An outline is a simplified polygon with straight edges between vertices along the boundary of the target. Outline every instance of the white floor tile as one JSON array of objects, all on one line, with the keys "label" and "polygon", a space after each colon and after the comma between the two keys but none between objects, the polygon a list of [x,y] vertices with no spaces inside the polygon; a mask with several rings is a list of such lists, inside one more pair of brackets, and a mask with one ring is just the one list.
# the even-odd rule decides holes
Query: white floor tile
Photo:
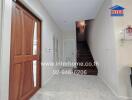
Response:
[{"label": "white floor tile", "polygon": [[117,100],[117,99],[112,93],[106,85],[96,76],[72,75],[63,75],[59,74],[61,75],[57,75],[52,78],[47,85],[40,90],[31,100]]}]

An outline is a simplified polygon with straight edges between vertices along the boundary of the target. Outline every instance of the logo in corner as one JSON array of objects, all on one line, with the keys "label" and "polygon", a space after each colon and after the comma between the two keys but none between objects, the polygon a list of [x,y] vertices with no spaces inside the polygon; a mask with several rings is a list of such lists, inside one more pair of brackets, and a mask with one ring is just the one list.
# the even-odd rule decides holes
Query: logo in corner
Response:
[{"label": "logo in corner", "polygon": [[121,6],[117,5],[115,6],[114,6],[110,8],[111,10],[111,16],[124,16],[124,10],[125,8]]}]

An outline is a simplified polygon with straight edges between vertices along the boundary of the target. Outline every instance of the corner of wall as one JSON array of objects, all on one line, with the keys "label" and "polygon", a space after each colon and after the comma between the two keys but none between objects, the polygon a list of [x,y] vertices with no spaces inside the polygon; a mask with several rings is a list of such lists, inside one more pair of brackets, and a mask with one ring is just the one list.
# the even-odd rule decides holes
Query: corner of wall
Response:
[{"label": "corner of wall", "polygon": [[1,85],[0,92],[0,100],[8,100],[9,86],[9,74],[10,58],[10,45],[11,29],[11,14],[12,10],[11,12],[12,8],[11,10],[12,6],[12,0],[3,0],[2,5],[3,10],[2,13],[2,32],[1,36],[2,34],[1,41],[1,49],[0,56],[1,54],[0,71],[0,87]]}]

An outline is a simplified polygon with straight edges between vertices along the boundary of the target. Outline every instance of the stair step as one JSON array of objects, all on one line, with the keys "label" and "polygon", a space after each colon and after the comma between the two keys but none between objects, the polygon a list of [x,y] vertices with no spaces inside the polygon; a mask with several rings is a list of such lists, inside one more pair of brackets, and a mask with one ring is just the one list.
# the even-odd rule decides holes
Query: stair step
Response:
[{"label": "stair step", "polygon": [[86,66],[88,67],[82,66],[78,66],[77,69],[82,70],[97,70],[96,66]]},{"label": "stair step", "polygon": [[94,69],[77,69],[79,68],[73,70],[74,74],[85,75],[97,75],[98,73],[97,69],[92,70]]},{"label": "stair step", "polygon": [[91,53],[77,53],[77,55],[81,55],[92,56]]},{"label": "stair step", "polygon": [[78,42],[77,45],[77,62],[79,63],[83,63],[83,66],[82,64],[78,65],[76,69],[74,69],[74,72],[79,71],[85,71],[85,73],[81,73],[79,74],[88,75],[97,75],[98,71],[97,67],[94,65],[94,60],[90,50],[86,42]]},{"label": "stair step", "polygon": [[97,69],[95,65],[90,65],[92,66],[88,65],[90,66],[82,66],[78,65],[77,68],[81,70],[86,69],[84,70],[89,69]]},{"label": "stair step", "polygon": [[78,57],[77,60],[77,62],[84,61],[85,62],[90,61],[94,62],[93,58],[92,57],[86,58],[82,57]]},{"label": "stair step", "polygon": [[92,56],[88,55],[83,55],[81,54],[76,56],[79,58],[94,58]]}]

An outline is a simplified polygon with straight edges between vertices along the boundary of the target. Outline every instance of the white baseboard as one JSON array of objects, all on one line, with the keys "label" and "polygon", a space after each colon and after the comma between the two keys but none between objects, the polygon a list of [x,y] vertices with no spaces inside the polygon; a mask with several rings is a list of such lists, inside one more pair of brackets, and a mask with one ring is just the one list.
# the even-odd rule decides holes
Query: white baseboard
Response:
[{"label": "white baseboard", "polygon": [[131,97],[119,96],[115,91],[105,80],[100,77],[99,77],[105,84],[111,91],[114,95],[115,96],[120,100],[132,100],[132,98]]}]

